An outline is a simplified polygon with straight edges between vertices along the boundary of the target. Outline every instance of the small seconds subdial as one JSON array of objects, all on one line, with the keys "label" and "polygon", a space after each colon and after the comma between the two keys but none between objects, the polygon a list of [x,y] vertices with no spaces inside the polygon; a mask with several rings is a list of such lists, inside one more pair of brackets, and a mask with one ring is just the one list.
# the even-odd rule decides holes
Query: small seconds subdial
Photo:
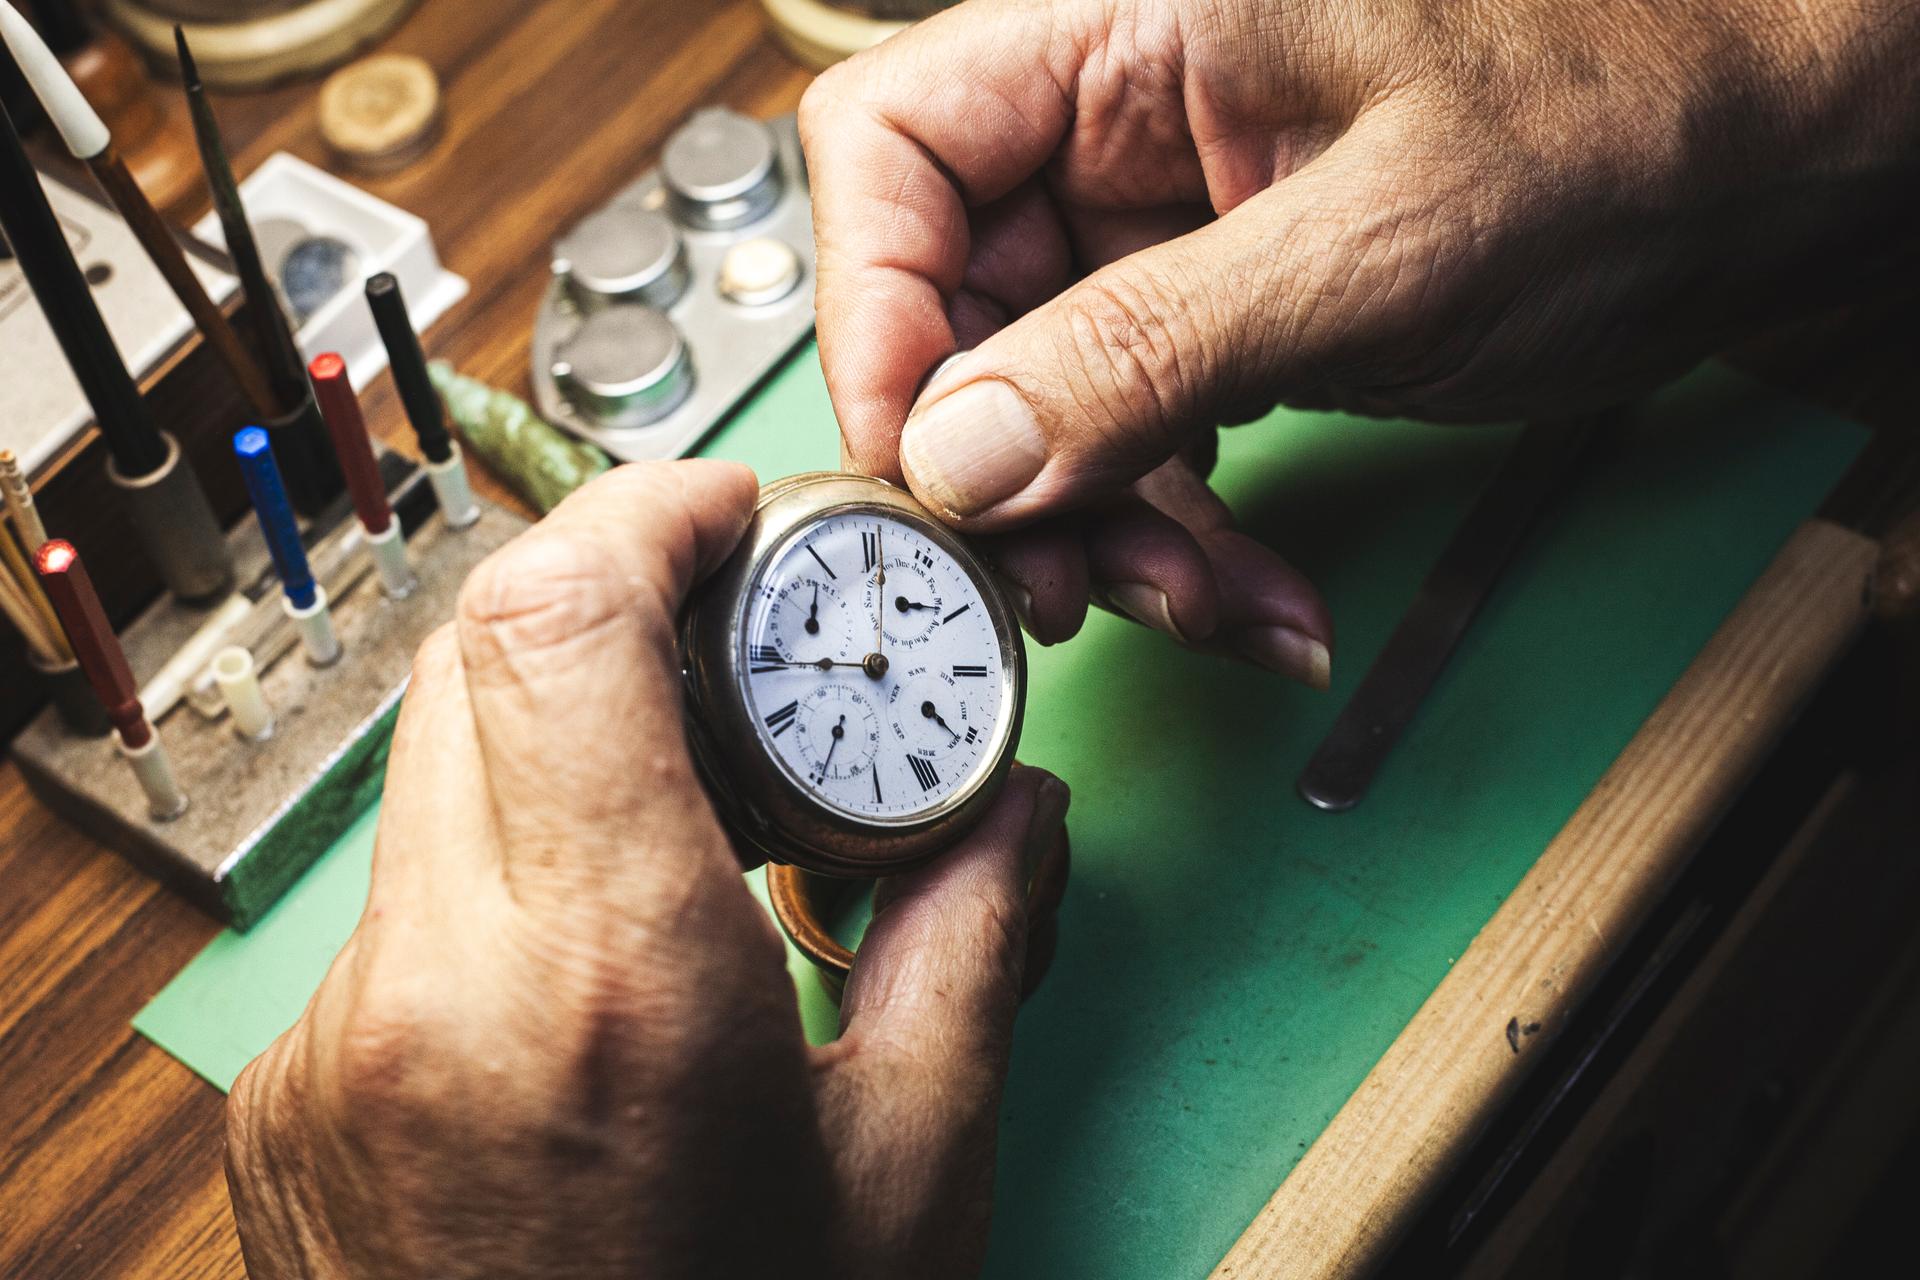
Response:
[{"label": "small seconds subdial", "polygon": [[796,744],[814,785],[820,787],[831,782],[837,786],[856,780],[871,770],[881,739],[879,717],[871,700],[862,691],[837,681],[816,689],[802,700],[795,721]]},{"label": "small seconds subdial", "polygon": [[875,511],[829,512],[800,528],[765,561],[752,583],[742,633],[745,692],[767,752],[812,798],[845,815],[883,825],[918,821],[974,790],[1004,751],[1014,684],[981,588],[950,552],[912,523]]}]

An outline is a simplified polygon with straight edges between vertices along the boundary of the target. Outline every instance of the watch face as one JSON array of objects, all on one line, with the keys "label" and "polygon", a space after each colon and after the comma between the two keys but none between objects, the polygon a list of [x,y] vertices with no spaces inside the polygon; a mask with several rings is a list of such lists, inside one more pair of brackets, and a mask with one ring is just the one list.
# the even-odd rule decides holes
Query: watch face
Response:
[{"label": "watch face", "polygon": [[883,826],[918,821],[966,796],[991,769],[1006,743],[1012,677],[978,584],[936,538],[887,512],[843,508],[803,525],[769,555],[748,588],[741,660],[746,703],[764,747],[805,794],[838,814]]}]

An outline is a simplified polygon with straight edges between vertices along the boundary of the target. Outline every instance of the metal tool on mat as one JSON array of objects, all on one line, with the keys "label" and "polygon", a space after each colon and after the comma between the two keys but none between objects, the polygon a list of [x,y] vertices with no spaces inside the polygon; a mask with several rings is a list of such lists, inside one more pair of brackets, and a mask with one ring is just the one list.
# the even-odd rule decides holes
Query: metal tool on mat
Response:
[{"label": "metal tool on mat", "polygon": [[1561,488],[1602,422],[1602,417],[1530,425],[1526,428],[1429,573],[1413,602],[1297,782],[1300,795],[1312,805],[1331,812],[1343,812],[1357,805],[1449,660],[1526,533]]}]

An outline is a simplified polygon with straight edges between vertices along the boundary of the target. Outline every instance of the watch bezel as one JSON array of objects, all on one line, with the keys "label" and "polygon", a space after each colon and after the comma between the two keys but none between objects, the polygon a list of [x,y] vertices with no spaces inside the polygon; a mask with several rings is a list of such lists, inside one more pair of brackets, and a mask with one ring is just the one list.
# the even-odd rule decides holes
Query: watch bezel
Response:
[{"label": "watch bezel", "polygon": [[[716,806],[731,827],[768,857],[828,874],[864,876],[893,873],[924,861],[962,837],[987,814],[1011,770],[1023,726],[1027,676],[1024,642],[1016,619],[985,564],[961,537],[934,519],[909,493],[882,480],[823,471],[790,477],[764,487],[753,518],[734,553],[694,594],[682,618],[682,654],[687,682],[689,737]],[[943,548],[973,584],[988,614],[1002,655],[1002,716],[988,750],[989,765],[930,810],[909,818],[872,820],[824,806],[803,787],[765,741],[749,707],[745,667],[748,594],[763,568],[804,527],[857,509],[883,512]]]}]

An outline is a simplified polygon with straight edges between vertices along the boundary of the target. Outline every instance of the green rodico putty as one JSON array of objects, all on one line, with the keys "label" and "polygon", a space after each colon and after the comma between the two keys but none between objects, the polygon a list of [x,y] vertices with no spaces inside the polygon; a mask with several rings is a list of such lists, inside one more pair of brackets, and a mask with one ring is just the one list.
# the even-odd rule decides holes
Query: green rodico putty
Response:
[{"label": "green rodico putty", "polygon": [[494,473],[545,515],[573,490],[614,466],[611,457],[593,445],[573,438],[541,419],[528,404],[511,394],[456,372],[446,361],[432,361],[427,368],[461,435]]}]

